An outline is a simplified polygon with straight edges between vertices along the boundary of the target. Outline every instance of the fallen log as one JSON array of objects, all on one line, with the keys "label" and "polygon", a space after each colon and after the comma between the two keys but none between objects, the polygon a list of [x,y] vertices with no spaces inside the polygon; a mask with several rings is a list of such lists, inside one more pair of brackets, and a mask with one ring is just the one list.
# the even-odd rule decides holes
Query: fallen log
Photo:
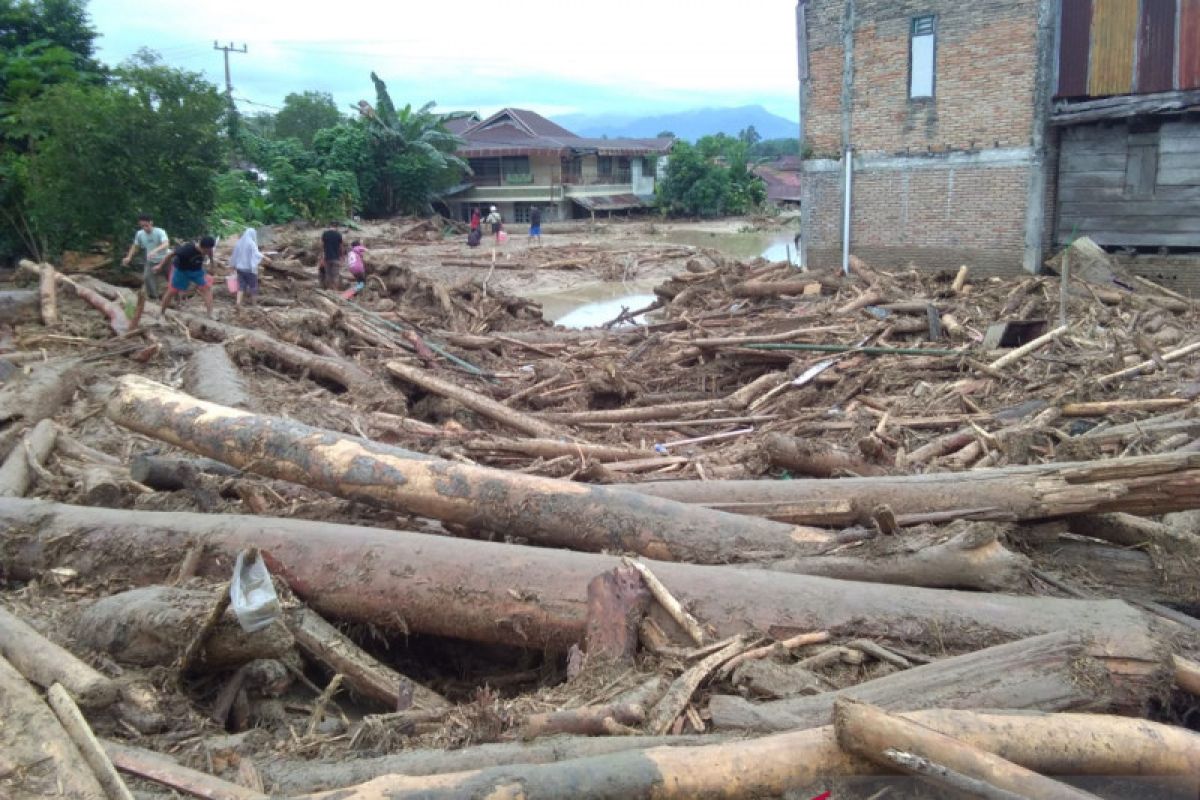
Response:
[{"label": "fallen log", "polygon": [[861,756],[887,769],[894,769],[898,762],[885,756],[889,750],[898,750],[925,758],[956,773],[975,780],[990,788],[997,788],[1011,796],[1055,800],[1099,800],[1096,796],[1048,778],[989,752],[906,719],[888,714],[880,709],[865,703],[842,699],[835,705],[834,726],[839,744],[844,751]]},{"label": "fallen log", "polygon": [[110,800],[134,800],[132,795],[116,771],[69,692],[60,684],[55,683],[48,690],[47,699],[61,724],[83,756],[86,763],[105,791]]},{"label": "fallen log", "polygon": [[57,273],[53,266],[46,264],[42,268],[39,283],[39,298],[40,312],[43,325],[50,327],[57,325],[59,321],[57,302]]},{"label": "fallen log", "polygon": [[563,431],[540,420],[515,410],[473,391],[444,380],[419,367],[414,367],[395,360],[385,364],[389,372],[401,380],[443,397],[448,398],[502,425],[535,437],[555,438],[564,435]]},{"label": "fallen log", "polygon": [[41,304],[38,290],[0,290],[0,323],[12,326],[24,323],[29,323],[38,320]]},{"label": "fallen log", "polygon": [[706,563],[734,562],[753,556],[789,555],[832,540],[824,531],[709,511],[630,492],[438,460],[416,460],[406,451],[282,419],[256,415],[200,401],[162,385],[134,376],[124,376],[108,407],[109,416],[119,424],[189,450],[265,476],[289,480],[345,497],[457,524],[523,538],[544,545],[592,551],[607,549],[636,552],[650,557]]},{"label": "fallen log", "polygon": [[774,431],[763,438],[762,446],[771,466],[790,470],[803,475],[825,478],[847,473],[863,476],[881,475],[887,472],[884,468],[867,462],[843,449],[813,440],[807,440]]},{"label": "fallen log", "polygon": [[818,518],[825,524],[869,524],[873,508],[888,504],[903,525],[907,519],[938,513],[953,513],[955,517],[973,519],[1030,520],[1112,511],[1151,515],[1200,507],[1200,456],[1195,453],[1171,453],[1159,455],[1080,462],[1072,462],[921,475],[779,481],[669,481],[639,484],[614,484],[613,488],[628,489],[655,496],[737,513],[758,515],[803,524]]},{"label": "fallen log", "polygon": [[1192,405],[1194,401],[1184,398],[1145,398],[1088,402],[1064,403],[1060,410],[1064,417],[1096,417],[1125,412],[1150,411],[1163,411]]},{"label": "fallen log", "polygon": [[407,702],[412,708],[429,711],[448,708],[452,705],[440,695],[377,661],[317,614],[309,609],[302,609],[297,613],[288,616],[288,627],[302,651],[334,673],[343,675],[346,682],[360,695],[382,704],[392,711],[409,710],[401,707]]},{"label": "fallen log", "polygon": [[769,281],[753,280],[734,285],[732,291],[733,296],[747,298],[772,297],[796,295],[813,295],[816,299],[820,297],[823,284],[811,278],[793,279],[795,280]]},{"label": "fallen log", "polygon": [[489,438],[464,441],[464,447],[469,451],[475,453],[516,453],[532,457],[549,459],[564,456],[574,456],[584,460],[608,462],[655,458],[656,454],[652,451],[626,447],[545,439],[507,439]]},{"label": "fallen log", "polygon": [[[207,547],[201,573],[227,578],[230,560],[242,547],[259,546],[273,572],[283,578],[298,596],[325,617],[456,638],[564,651],[583,641],[587,616],[586,586],[593,577],[620,564],[616,557],[300,520],[235,515],[127,511],[65,505],[20,498],[0,499],[0,526],[10,533],[0,540],[0,563],[12,578],[28,578],[52,567],[71,567],[90,580],[118,579],[139,584],[168,581],[196,542]],[[655,574],[696,617],[704,620],[717,639],[754,630],[777,639],[812,630],[828,631],[832,637],[919,640],[935,637],[945,647],[970,647],[986,641],[1064,630],[1136,640],[1147,636],[1148,617],[1123,602],[995,595],[853,582],[747,569],[648,561]],[[674,630],[674,623],[655,606],[649,613]]]},{"label": "fallen log", "polygon": [[19,618],[0,607],[0,654],[28,680],[46,689],[57,683],[63,685],[81,705],[87,708],[102,708],[112,704],[118,698],[117,684],[77,658],[73,654],[44,637]]},{"label": "fallen log", "polygon": [[239,370],[229,357],[224,345],[210,344],[199,346],[189,359],[184,372],[184,386],[186,391],[199,398],[226,406],[252,409],[251,395]]},{"label": "fallen log", "polygon": [[587,614],[584,652],[596,661],[633,661],[638,646],[638,628],[648,609],[651,595],[638,571],[631,566],[623,565],[598,575],[587,584]]},{"label": "fallen log", "polygon": [[742,411],[764,392],[788,382],[789,378],[786,373],[768,373],[725,397],[708,400],[692,401],[671,404],[576,412],[545,412],[540,415],[542,419],[566,424],[595,423],[618,423],[688,418],[706,413],[727,410]]},{"label": "fallen log", "polygon": [[[126,315],[124,303],[111,301],[93,288],[54,271],[52,266],[45,264],[39,264],[26,260],[20,260],[19,268],[38,277],[40,283],[44,269],[49,269],[53,275],[55,283],[68,285],[78,297],[102,313],[108,320],[113,332],[119,336],[128,332],[131,328],[130,318]],[[35,298],[39,293],[33,292]]]},{"label": "fallen log", "polygon": [[[166,586],[147,586],[104,597],[96,601],[81,614],[76,625],[76,636],[81,643],[93,649],[106,652],[122,663],[140,666],[171,665],[180,660],[213,603],[210,592]],[[279,619],[252,634],[244,633],[231,612],[223,616],[204,640],[200,663],[212,669],[232,668],[256,659],[278,658],[293,650],[294,639]]]},{"label": "fallen log", "polygon": [[178,790],[191,795],[209,800],[269,800],[267,795],[181,765],[168,757],[155,752],[106,740],[102,742],[106,754],[119,770]]},{"label": "fallen log", "polygon": [[[618,797],[634,799],[735,798],[783,795],[793,791],[820,794],[835,778],[879,774],[878,766],[841,750],[833,726],[711,745],[626,751],[547,764],[504,766],[427,777],[392,775],[327,793],[304,795],[309,800],[391,800],[513,796],[534,800],[571,796],[583,800]],[[1200,789],[1200,735],[1184,729],[1141,720],[1074,714],[1031,716],[932,710],[901,715],[906,719],[1001,756],[1028,769],[1041,773],[1069,776],[1144,776],[1183,792]]]},{"label": "fallen log", "polygon": [[50,419],[42,419],[16,445],[0,465],[0,496],[17,497],[25,495],[33,482],[34,469],[30,462],[41,465],[53,451],[57,428]]},{"label": "fallen log", "polygon": [[398,392],[352,361],[320,355],[277,339],[262,331],[241,328],[182,312],[174,312],[171,316],[183,322],[192,336],[206,340],[220,342],[236,340],[237,346],[244,347],[258,354],[272,358],[297,371],[307,371],[311,376],[322,379],[368,400],[396,407],[402,411],[407,403]]},{"label": "fallen log", "polygon": [[154,489],[164,491],[174,491],[195,487],[197,483],[197,476],[201,474],[225,477],[238,477],[241,471],[222,462],[204,458],[197,459],[139,454],[132,459],[129,469],[130,477],[137,482]]},{"label": "fallen log", "polygon": [[855,685],[839,691],[755,704],[733,695],[714,695],[708,704],[715,730],[777,731],[810,728],[829,724],[835,701],[841,696],[860,700],[894,711],[909,711],[931,706],[953,709],[986,709],[990,708],[1106,712],[1139,715],[1146,711],[1148,703],[1168,686],[1172,675],[1161,645],[1148,636],[1135,640],[1118,640],[1102,634],[1093,638],[1059,631],[999,645],[934,662]]},{"label": "fallen log", "polygon": [[71,398],[79,384],[81,377],[78,360],[71,359],[31,365],[21,377],[13,376],[0,387],[0,422],[14,422],[23,421],[31,424],[52,416]]},{"label": "fallen log", "polygon": [[82,800],[108,800],[97,778],[86,767],[81,754],[51,711],[16,669],[4,658],[0,656],[0,718],[4,724],[0,725],[0,773],[6,782],[15,780],[22,797],[67,797]]}]

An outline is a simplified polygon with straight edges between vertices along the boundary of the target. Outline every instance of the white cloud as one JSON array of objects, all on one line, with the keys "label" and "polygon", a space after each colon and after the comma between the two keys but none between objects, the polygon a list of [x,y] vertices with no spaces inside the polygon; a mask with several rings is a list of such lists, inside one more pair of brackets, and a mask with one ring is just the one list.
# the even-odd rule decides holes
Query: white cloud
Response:
[{"label": "white cloud", "polygon": [[[249,45],[248,55],[231,55],[235,87],[277,87],[278,96],[255,98],[277,103],[285,91],[325,90],[348,102],[371,93],[365,74],[374,69],[391,84],[425,89],[424,96],[441,98],[468,97],[476,86],[487,85],[490,105],[517,105],[508,97],[538,98],[543,84],[549,94],[529,104],[540,109],[619,110],[621,101],[643,98],[661,105],[769,103],[775,111],[794,118],[795,74],[794,0],[695,0],[686,4],[664,0],[615,0],[602,4],[538,0],[518,0],[496,4],[415,3],[303,4],[288,0],[205,0],[161,0],[131,13],[126,0],[93,0],[89,8],[100,34],[101,58],[115,63],[144,45],[162,51],[168,62],[205,71],[218,82],[224,81],[220,53],[212,51],[213,40]],[[606,109],[584,107],[598,97],[573,99],[548,88],[573,83],[609,95]]]}]

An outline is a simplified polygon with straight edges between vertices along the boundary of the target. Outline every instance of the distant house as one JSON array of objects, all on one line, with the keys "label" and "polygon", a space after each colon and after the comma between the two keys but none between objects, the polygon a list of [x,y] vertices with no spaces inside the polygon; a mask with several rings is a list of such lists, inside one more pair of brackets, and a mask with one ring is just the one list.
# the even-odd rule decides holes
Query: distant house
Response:
[{"label": "distant house", "polygon": [[467,118],[454,121],[447,127],[465,141],[456,154],[468,161],[474,174],[443,199],[457,218],[468,219],[472,208],[480,207],[484,214],[494,204],[507,222],[528,222],[530,208],[540,206],[545,221],[591,216],[596,212],[607,212],[647,207],[653,203],[656,177],[661,174],[675,139],[591,139],[580,137],[532,111],[507,107],[485,120]]},{"label": "distant house", "polygon": [[801,160],[799,156],[783,156],[773,161],[757,165],[751,171],[766,183],[768,201],[780,207],[799,207],[801,203]]},{"label": "distant house", "polygon": [[[803,163],[804,235],[810,263],[841,264],[844,247],[884,268],[912,263],[931,268],[954,268],[965,262],[981,272],[1039,271],[1048,252],[1082,234],[1107,247],[1200,249],[1200,3],[1195,0],[990,0],[984,3],[932,0],[914,4],[831,0],[798,0],[797,18],[802,136],[815,154]],[[1186,279],[1200,289],[1200,269]]]}]

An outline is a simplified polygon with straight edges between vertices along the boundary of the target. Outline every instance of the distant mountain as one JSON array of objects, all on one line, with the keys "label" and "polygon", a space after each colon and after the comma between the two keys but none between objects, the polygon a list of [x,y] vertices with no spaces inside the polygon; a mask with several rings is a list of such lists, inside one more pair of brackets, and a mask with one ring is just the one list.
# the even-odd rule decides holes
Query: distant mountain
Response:
[{"label": "distant mountain", "polygon": [[615,114],[568,114],[555,117],[555,122],[583,137],[636,138],[652,137],[663,131],[671,131],[679,138],[694,141],[702,136],[723,133],[734,136],[751,124],[763,139],[798,137],[798,123],[771,113],[759,104],[734,108],[707,108],[654,116],[638,117]]}]

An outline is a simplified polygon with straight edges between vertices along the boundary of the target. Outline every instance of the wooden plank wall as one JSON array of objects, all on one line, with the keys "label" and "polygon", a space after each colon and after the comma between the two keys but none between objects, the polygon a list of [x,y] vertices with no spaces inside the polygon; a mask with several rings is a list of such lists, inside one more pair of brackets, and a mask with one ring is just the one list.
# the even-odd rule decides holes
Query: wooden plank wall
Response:
[{"label": "wooden plank wall", "polygon": [[1060,245],[1085,234],[1104,246],[1181,247],[1200,247],[1200,120],[1165,121],[1158,130],[1132,128],[1126,123],[1105,123],[1067,128],[1062,134],[1059,164],[1056,239]]}]

